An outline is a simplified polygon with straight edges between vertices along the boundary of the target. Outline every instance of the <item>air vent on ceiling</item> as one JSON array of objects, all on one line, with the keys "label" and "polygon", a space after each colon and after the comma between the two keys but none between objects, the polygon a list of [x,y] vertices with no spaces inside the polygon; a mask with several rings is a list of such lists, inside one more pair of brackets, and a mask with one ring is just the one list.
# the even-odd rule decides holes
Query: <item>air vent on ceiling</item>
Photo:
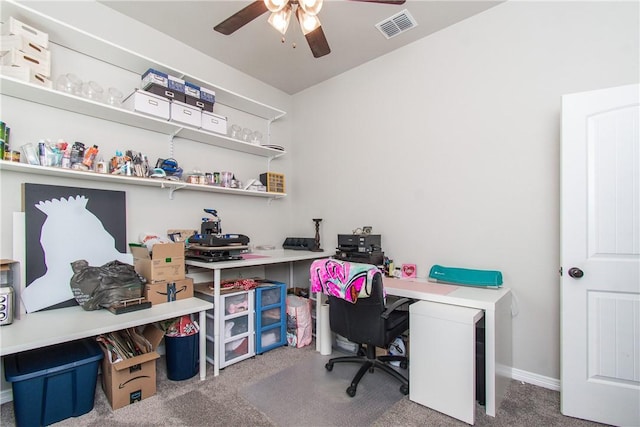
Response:
[{"label": "air vent on ceiling", "polygon": [[394,37],[413,28],[418,25],[412,15],[406,9],[376,24],[377,27],[387,39]]}]

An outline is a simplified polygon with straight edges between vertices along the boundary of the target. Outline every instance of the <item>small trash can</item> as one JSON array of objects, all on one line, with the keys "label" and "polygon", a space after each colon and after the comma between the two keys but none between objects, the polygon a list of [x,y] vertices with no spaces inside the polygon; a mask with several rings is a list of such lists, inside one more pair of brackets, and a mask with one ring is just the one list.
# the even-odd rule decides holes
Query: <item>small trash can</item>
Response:
[{"label": "small trash can", "polygon": [[191,378],[197,374],[199,370],[199,332],[192,335],[184,336],[165,336],[165,355],[167,371],[167,376],[169,380],[177,381],[184,380]]}]

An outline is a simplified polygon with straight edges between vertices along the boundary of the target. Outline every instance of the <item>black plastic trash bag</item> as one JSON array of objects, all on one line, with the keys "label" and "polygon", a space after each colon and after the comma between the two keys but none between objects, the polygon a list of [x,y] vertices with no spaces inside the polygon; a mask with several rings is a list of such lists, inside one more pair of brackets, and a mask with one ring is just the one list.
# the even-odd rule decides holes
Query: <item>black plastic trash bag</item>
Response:
[{"label": "black plastic trash bag", "polygon": [[147,282],[144,278],[136,273],[133,266],[116,260],[110,262],[100,267],[91,267],[86,260],[78,260],[70,263],[74,274],[70,280],[70,285],[76,301],[87,311],[95,310],[104,307],[109,307],[121,301],[128,300],[141,297],[143,285]]}]

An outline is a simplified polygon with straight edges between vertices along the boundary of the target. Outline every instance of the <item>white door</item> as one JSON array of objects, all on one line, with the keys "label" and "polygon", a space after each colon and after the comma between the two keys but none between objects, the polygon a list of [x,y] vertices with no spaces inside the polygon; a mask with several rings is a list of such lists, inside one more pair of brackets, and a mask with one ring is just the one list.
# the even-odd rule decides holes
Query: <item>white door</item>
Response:
[{"label": "white door", "polygon": [[561,282],[561,411],[564,415],[622,426],[640,426],[640,189],[639,84],[609,89],[568,95],[562,98],[561,266],[563,272]]}]

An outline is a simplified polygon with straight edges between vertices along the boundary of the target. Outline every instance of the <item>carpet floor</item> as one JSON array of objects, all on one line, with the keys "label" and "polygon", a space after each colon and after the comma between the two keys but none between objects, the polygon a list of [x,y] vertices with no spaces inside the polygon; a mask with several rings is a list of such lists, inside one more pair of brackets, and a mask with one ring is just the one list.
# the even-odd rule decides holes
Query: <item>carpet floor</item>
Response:
[{"label": "carpet floor", "polygon": [[313,426],[323,423],[327,425],[336,426],[370,425],[404,396],[399,391],[400,383],[381,371],[365,375],[360,382],[355,396],[351,398],[345,392],[359,366],[351,363],[336,364],[330,373],[322,367],[330,357],[317,354],[308,359],[244,388],[240,395],[278,425]]},{"label": "carpet floor", "polygon": [[[171,381],[167,379],[164,357],[157,361],[157,394],[142,401],[117,410],[112,410],[100,386],[96,388],[94,409],[87,414],[62,421],[55,426],[105,426],[115,427],[136,426],[278,426],[282,427],[323,426],[467,426],[464,423],[410,401],[408,397],[400,394],[398,382],[381,373],[367,374],[368,378],[363,379],[354,398],[349,398],[344,392],[357,366],[350,364],[336,365],[331,373],[324,369],[324,361],[329,357],[318,355],[313,344],[303,348],[283,347],[227,367],[217,377],[213,377],[213,368],[208,364],[206,381],[200,381],[198,376],[184,381]],[[518,382],[513,380],[495,418],[486,415],[482,406],[476,406],[476,426],[554,426],[585,427],[601,425],[563,416],[560,412],[560,397],[558,392]],[[12,403],[0,405],[0,426],[16,426]]]}]

